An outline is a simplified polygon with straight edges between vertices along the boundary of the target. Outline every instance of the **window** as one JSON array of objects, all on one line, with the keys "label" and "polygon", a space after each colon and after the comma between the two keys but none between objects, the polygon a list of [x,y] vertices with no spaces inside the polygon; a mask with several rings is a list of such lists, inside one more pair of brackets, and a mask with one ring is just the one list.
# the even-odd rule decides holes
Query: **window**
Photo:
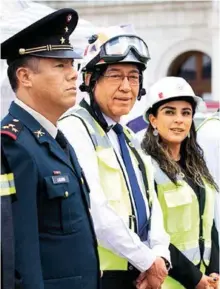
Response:
[{"label": "window", "polygon": [[190,84],[197,95],[209,99],[211,95],[211,58],[207,55],[201,52],[197,51],[189,51],[177,57],[173,62],[170,67],[168,71],[168,76],[177,76],[185,78]]}]

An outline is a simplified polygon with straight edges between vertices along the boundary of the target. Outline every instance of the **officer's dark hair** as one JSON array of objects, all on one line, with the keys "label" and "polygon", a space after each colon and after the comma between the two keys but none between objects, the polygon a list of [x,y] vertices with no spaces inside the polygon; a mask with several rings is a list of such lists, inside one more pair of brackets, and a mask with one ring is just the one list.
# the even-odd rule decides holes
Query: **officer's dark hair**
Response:
[{"label": "officer's dark hair", "polygon": [[18,82],[16,74],[17,69],[20,67],[27,67],[31,69],[35,72],[38,72],[38,68],[39,58],[32,56],[27,56],[17,59],[10,63],[9,64],[7,71],[8,76],[11,87],[14,92],[16,92],[18,88]]}]

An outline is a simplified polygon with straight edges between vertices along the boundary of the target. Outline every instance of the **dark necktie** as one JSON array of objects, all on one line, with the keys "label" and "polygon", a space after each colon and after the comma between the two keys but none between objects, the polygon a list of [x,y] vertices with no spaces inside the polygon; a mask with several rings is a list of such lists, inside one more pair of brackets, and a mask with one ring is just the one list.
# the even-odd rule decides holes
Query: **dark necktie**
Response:
[{"label": "dark necktie", "polygon": [[63,150],[64,150],[68,157],[69,157],[69,150],[68,143],[63,133],[61,132],[63,131],[58,130],[57,135],[55,139]]},{"label": "dark necktie", "polygon": [[142,193],[141,192],[132,162],[126,142],[125,137],[123,130],[123,128],[120,124],[116,124],[113,128],[118,137],[118,139],[121,151],[122,156],[129,180],[130,186],[131,186],[132,194],[135,204],[137,214],[138,222],[138,234],[142,240],[146,240],[147,232],[146,233],[147,227],[147,219],[146,208]]},{"label": "dark necktie", "polygon": [[79,164],[77,158],[73,149],[71,149],[69,142],[67,140],[62,132],[63,131],[58,130],[57,135],[55,139],[60,146],[64,151],[66,154],[68,158],[68,159],[72,165],[73,169],[77,174],[77,176],[81,176],[81,172]]}]

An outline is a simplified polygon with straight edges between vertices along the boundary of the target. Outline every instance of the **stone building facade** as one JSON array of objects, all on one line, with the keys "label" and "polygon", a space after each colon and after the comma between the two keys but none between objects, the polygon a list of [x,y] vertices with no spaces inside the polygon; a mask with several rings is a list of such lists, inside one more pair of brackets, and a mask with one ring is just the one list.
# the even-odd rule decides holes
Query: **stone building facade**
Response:
[{"label": "stone building facade", "polygon": [[133,24],[137,33],[145,40],[149,47],[151,58],[145,76],[145,86],[147,87],[161,77],[168,75],[177,75],[185,77],[192,85],[197,94],[208,100],[218,100],[220,95],[220,83],[219,79],[220,73],[220,4],[219,0],[207,1],[171,1],[167,0],[163,1],[157,0],[152,1],[146,0],[138,1],[125,0],[117,1],[112,0],[80,1],[75,0],[73,1],[43,1],[43,3],[54,8],[71,7],[77,10],[82,18],[89,21],[96,26],[107,26],[119,24]]}]

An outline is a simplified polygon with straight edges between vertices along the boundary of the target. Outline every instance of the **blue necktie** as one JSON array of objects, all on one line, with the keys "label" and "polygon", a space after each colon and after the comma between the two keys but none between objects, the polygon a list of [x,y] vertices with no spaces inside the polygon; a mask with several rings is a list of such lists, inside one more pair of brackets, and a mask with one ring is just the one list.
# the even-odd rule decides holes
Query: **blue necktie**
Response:
[{"label": "blue necktie", "polygon": [[113,129],[117,135],[121,151],[122,156],[129,180],[136,209],[138,221],[138,234],[142,241],[146,240],[147,236],[147,219],[146,208],[142,193],[141,192],[133,166],[129,152],[126,142],[125,137],[123,130],[123,128],[120,124],[116,124],[113,128]]}]

